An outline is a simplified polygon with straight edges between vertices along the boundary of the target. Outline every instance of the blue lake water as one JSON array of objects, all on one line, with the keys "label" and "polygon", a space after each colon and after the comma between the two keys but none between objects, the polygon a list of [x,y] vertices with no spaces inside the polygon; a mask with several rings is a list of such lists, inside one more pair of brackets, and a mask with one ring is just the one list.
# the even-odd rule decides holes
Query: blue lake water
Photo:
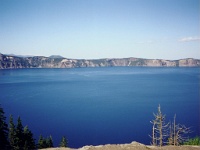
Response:
[{"label": "blue lake water", "polygon": [[128,143],[132,141],[137,141],[145,144],[149,144],[151,140],[149,136],[151,133],[151,127],[150,120],[154,119],[153,112],[157,113],[157,108],[160,103],[163,114],[166,114],[166,121],[172,120],[175,113],[178,122],[187,126],[191,126],[193,133],[189,135],[193,137],[200,134],[200,68],[165,68],[127,67],[110,67],[106,68],[86,68],[64,69],[27,69],[5,70],[0,70],[0,103],[6,113],[7,119],[11,113],[16,120],[19,115],[21,117],[23,125],[28,125],[30,129],[34,134],[34,138],[38,139],[39,135],[47,136],[52,135],[54,142],[56,147],[64,134],[69,142],[69,146],[75,148],[87,145],[96,145],[112,143]]}]

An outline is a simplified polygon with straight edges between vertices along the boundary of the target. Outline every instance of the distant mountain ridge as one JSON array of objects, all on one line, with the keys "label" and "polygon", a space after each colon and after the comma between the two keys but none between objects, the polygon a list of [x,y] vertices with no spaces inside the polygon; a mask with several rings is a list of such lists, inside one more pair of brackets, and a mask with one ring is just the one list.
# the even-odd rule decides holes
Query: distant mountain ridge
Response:
[{"label": "distant mountain ridge", "polygon": [[9,56],[24,57],[34,57],[34,55],[21,55],[9,54],[3,54]]},{"label": "distant mountain ridge", "polygon": [[186,58],[187,59],[174,60],[154,59],[134,58],[135,57],[125,58],[114,58],[108,59],[110,58],[100,59],[69,59],[58,55],[54,55],[49,57],[41,56],[34,56],[20,57],[16,55],[11,55],[1,54],[0,52],[0,69],[4,69],[25,68],[70,68],[91,67],[102,67],[123,66],[137,66],[158,67],[200,67],[200,59]]},{"label": "distant mountain ridge", "polygon": [[48,57],[51,58],[65,58],[59,55],[52,55]]}]

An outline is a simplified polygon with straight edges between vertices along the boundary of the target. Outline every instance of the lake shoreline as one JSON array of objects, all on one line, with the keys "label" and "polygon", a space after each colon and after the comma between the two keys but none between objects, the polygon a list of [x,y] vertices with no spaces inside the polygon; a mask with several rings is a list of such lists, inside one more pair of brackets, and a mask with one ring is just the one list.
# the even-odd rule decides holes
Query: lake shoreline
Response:
[{"label": "lake shoreline", "polygon": [[131,66],[152,67],[200,67],[200,59],[188,58],[181,59],[177,60],[155,59],[137,58],[133,57],[125,58],[113,58],[93,59],[73,59],[61,57],[51,57],[39,56],[25,57],[21,57],[14,55],[9,55],[1,54],[0,52],[0,69],[4,69],[31,68],[77,68],[98,67],[106,67],[127,66]]}]

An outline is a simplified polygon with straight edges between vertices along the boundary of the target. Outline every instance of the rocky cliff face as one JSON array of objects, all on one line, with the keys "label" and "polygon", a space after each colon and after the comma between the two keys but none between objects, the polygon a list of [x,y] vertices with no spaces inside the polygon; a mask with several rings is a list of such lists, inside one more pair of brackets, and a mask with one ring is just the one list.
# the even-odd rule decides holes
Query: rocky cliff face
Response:
[{"label": "rocky cliff face", "polygon": [[59,57],[59,58],[39,56],[29,57],[22,57],[12,56],[1,54],[0,55],[0,69],[17,68],[68,68],[89,67],[99,67],[120,66],[146,66],[155,67],[153,66],[160,67],[164,66],[167,67],[177,67],[181,66],[194,67],[200,67],[200,59],[192,59],[192,58],[177,60],[173,60],[153,59],[146,59],[136,58],[130,57],[132,58],[111,59],[93,59],[89,60],[81,59],[70,59]]}]

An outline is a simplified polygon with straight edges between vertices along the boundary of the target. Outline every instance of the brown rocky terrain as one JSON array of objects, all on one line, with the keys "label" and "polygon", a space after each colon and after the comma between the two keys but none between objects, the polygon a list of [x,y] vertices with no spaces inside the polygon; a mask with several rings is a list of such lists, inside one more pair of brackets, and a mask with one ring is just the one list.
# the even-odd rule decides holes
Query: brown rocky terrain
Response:
[{"label": "brown rocky terrain", "polygon": [[81,148],[76,149],[68,148],[50,148],[44,150],[200,150],[200,146],[165,146],[161,147],[151,146],[144,145],[140,143],[136,142],[133,142],[129,144],[111,144],[95,146],[85,146]]},{"label": "brown rocky terrain", "polygon": [[133,58],[135,57],[126,58],[98,59],[92,59],[88,60],[84,59],[71,59],[60,57],[52,57],[36,56],[32,56],[22,57],[10,55],[5,55],[0,53],[0,69],[4,69],[25,68],[69,68],[90,67],[102,67],[123,66],[137,66],[158,67],[200,67],[200,59],[186,58],[187,59],[173,60],[153,59]]}]

